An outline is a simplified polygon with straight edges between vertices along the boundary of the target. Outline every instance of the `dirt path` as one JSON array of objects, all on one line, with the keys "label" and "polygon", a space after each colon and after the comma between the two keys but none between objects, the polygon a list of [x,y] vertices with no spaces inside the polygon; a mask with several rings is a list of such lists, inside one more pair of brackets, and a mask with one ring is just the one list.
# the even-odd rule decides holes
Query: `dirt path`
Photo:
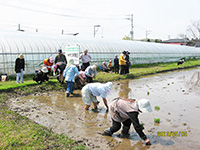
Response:
[{"label": "dirt path", "polygon": [[[154,110],[151,114],[141,114],[139,117],[142,123],[144,123],[145,129],[144,131],[152,142],[152,146],[145,146],[132,127],[130,133],[131,134],[130,139],[123,139],[118,137],[119,132],[110,137],[102,136],[96,132],[100,131],[101,132],[110,126],[111,124],[110,114],[106,112],[103,102],[100,98],[100,109],[98,113],[91,111],[84,111],[84,104],[81,98],[80,90],[75,90],[75,97],[66,98],[64,92],[57,91],[44,93],[38,92],[28,96],[24,96],[17,98],[13,98],[9,100],[9,106],[11,110],[16,111],[20,114],[28,117],[38,123],[51,129],[57,133],[63,133],[84,144],[90,149],[115,149],[119,150],[130,149],[196,149],[200,147],[199,139],[200,131],[199,123],[200,125],[200,119],[198,115],[200,112],[200,97],[199,99],[200,91],[200,69],[196,69],[194,70],[180,71],[152,76],[136,80],[128,80],[119,82],[113,84],[112,95],[108,96],[108,103],[115,97],[119,96],[126,97],[134,97],[137,99],[145,98],[150,99],[153,110],[156,105],[160,107],[159,111]],[[154,123],[154,118],[160,118],[161,122],[158,124]]]}]

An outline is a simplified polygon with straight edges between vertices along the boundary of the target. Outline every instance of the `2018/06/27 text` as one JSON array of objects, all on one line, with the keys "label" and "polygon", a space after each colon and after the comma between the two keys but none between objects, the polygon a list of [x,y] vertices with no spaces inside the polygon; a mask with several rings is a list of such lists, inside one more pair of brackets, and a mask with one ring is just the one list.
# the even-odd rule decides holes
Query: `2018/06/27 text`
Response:
[{"label": "2018/06/27 text", "polygon": [[187,137],[187,131],[158,131],[157,134],[158,137]]}]

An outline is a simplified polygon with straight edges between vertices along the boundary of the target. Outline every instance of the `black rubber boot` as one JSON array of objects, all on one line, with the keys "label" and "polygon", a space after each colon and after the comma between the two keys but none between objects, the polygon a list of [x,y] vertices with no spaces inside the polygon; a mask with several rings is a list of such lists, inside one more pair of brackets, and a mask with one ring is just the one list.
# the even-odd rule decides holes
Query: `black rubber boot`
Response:
[{"label": "black rubber boot", "polygon": [[124,138],[129,138],[130,135],[129,132],[130,127],[125,126],[124,125],[121,133],[121,137]]},{"label": "black rubber boot", "polygon": [[112,131],[111,133],[110,128],[106,129],[102,135],[111,136],[112,136]]}]

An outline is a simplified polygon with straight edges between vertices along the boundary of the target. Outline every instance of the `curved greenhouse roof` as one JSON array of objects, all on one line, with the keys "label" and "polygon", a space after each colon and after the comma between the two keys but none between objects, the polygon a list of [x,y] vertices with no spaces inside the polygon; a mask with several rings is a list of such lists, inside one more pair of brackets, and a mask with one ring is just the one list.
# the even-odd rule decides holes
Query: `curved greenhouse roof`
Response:
[{"label": "curved greenhouse roof", "polygon": [[73,46],[78,45],[80,46],[80,52],[83,52],[86,48],[92,56],[93,63],[99,64],[103,61],[107,61],[114,58],[115,53],[119,55],[125,50],[130,52],[131,63],[149,63],[165,61],[174,61],[179,59],[183,57],[200,57],[200,48],[197,48],[185,46],[173,45],[153,43],[147,42],[133,41],[117,40],[119,41],[100,39],[83,39],[76,37],[64,35],[55,35],[35,33],[31,33],[15,31],[0,31],[0,63],[1,73],[14,74],[14,64],[17,57],[19,53],[23,53],[25,57],[26,65],[26,73],[33,73],[35,69],[40,68],[39,64],[46,58],[50,57],[52,55],[56,55],[59,48],[65,49],[65,47],[69,45]]}]

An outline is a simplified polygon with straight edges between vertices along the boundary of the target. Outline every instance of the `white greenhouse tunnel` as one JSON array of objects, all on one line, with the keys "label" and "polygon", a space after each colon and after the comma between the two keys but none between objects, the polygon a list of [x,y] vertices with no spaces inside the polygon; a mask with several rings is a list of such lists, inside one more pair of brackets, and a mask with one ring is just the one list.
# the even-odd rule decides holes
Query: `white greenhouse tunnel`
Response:
[{"label": "white greenhouse tunnel", "polygon": [[61,47],[64,53],[67,46],[79,46],[79,54],[83,53],[84,50],[87,49],[92,58],[91,64],[101,65],[103,61],[108,62],[109,60],[113,60],[116,54],[119,56],[124,50],[130,52],[130,60],[132,64],[147,63],[163,62],[176,61],[184,57],[193,57],[200,58],[200,48],[198,48],[180,45],[173,45],[156,43],[148,42],[117,40],[97,39],[96,38],[90,39],[83,39],[78,37],[63,35],[42,34],[37,32],[35,33],[31,33],[16,31],[0,31],[0,73],[15,74],[14,69],[15,61],[17,57],[20,53],[23,53],[25,60],[25,74],[30,74],[41,68],[41,64],[43,63],[43,60],[51,56],[56,56],[58,51]]}]

